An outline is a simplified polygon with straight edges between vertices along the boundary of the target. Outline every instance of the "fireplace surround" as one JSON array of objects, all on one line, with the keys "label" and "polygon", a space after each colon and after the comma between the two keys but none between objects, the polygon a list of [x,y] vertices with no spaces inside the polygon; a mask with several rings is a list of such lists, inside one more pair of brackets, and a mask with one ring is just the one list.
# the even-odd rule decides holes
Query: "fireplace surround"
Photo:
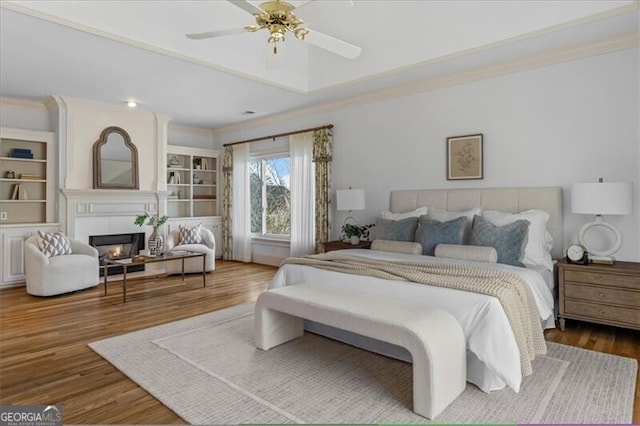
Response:
[{"label": "fireplace surround", "polygon": [[[104,276],[104,268],[102,267],[105,259],[119,259],[130,258],[139,254],[140,250],[145,250],[145,233],[120,233],[122,234],[92,235],[89,236],[89,244],[97,249],[99,253],[100,276]],[[123,273],[123,267],[108,267],[108,274],[109,276]],[[128,272],[141,271],[145,270],[145,265],[136,265],[128,268]]]}]

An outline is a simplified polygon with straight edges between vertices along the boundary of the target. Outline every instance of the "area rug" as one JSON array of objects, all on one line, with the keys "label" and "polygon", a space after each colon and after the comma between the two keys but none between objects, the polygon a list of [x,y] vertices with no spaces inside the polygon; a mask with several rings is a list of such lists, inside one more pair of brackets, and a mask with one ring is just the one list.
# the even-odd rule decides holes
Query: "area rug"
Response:
[{"label": "area rug", "polygon": [[[189,423],[194,424],[293,423],[429,423],[426,419],[412,412],[412,368],[409,364],[365,351],[309,333],[300,338],[268,351],[256,350],[253,341],[253,303],[227,309],[92,343],[90,347]],[[637,366],[636,360],[604,354],[548,342],[549,353],[534,360],[534,374],[526,378],[519,394],[507,389],[485,394],[469,383],[464,393],[433,421],[440,423],[492,422],[497,423],[631,423]]]}]

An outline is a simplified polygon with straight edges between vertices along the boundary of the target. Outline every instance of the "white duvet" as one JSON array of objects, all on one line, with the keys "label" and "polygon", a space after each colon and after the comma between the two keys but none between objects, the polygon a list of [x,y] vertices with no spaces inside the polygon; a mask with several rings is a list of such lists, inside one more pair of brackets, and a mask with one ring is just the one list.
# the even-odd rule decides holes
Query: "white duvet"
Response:
[{"label": "white duvet", "polygon": [[[420,306],[441,308],[449,312],[458,320],[466,336],[467,350],[467,380],[486,392],[503,388],[505,384],[518,393],[522,381],[519,352],[511,327],[498,299],[491,296],[403,281],[393,281],[377,278],[333,272],[302,265],[287,264],[281,267],[274,277],[268,288],[274,288],[306,282],[339,287],[358,292],[366,292]],[[540,315],[540,319],[543,324],[553,324],[553,297],[550,289],[541,274],[531,269],[486,263],[486,267],[507,270],[518,274],[528,282],[532,290]],[[348,250],[340,253],[344,255],[381,259],[421,258],[434,262],[463,263],[467,261],[366,250]],[[348,337],[343,333],[338,333],[335,337],[353,344],[393,356],[399,355],[384,349],[389,345],[374,343],[365,344]]]}]

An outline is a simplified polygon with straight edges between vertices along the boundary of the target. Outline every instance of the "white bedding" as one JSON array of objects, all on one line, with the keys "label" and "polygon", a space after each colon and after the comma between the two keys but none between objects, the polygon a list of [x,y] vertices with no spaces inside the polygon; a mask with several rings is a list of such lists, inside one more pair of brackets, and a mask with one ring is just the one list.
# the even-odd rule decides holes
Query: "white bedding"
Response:
[{"label": "white bedding", "polygon": [[[519,353],[510,325],[498,299],[491,296],[409,282],[384,280],[379,278],[339,273],[302,265],[288,264],[281,267],[270,284],[269,289],[306,282],[340,287],[359,292],[367,292],[421,306],[441,308],[449,312],[458,320],[464,331],[467,343],[467,380],[486,392],[503,388],[505,384],[518,393],[522,380]],[[553,324],[553,296],[544,278],[536,270],[486,262],[486,267],[507,270],[519,274],[530,284],[540,315],[540,319],[543,324]],[[461,260],[436,258],[429,256],[410,255],[369,250],[348,250],[340,254],[378,259],[420,258],[439,263],[469,263]],[[386,354],[384,348],[368,347]],[[364,346],[355,342],[355,346]]]}]

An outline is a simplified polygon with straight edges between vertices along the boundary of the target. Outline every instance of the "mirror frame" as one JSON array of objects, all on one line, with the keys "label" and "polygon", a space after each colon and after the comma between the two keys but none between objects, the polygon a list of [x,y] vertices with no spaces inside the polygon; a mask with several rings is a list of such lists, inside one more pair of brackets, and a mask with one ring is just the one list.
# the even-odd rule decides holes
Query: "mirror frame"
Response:
[{"label": "mirror frame", "polygon": [[[139,189],[138,162],[138,152],[136,146],[132,143],[129,135],[123,128],[112,126],[104,129],[101,133],[99,139],[93,144],[93,189]],[[101,176],[102,168],[102,164],[101,147],[107,143],[109,134],[116,133],[122,136],[126,146],[131,151],[132,165],[132,183],[121,184],[115,183],[108,183],[102,182]]]}]

